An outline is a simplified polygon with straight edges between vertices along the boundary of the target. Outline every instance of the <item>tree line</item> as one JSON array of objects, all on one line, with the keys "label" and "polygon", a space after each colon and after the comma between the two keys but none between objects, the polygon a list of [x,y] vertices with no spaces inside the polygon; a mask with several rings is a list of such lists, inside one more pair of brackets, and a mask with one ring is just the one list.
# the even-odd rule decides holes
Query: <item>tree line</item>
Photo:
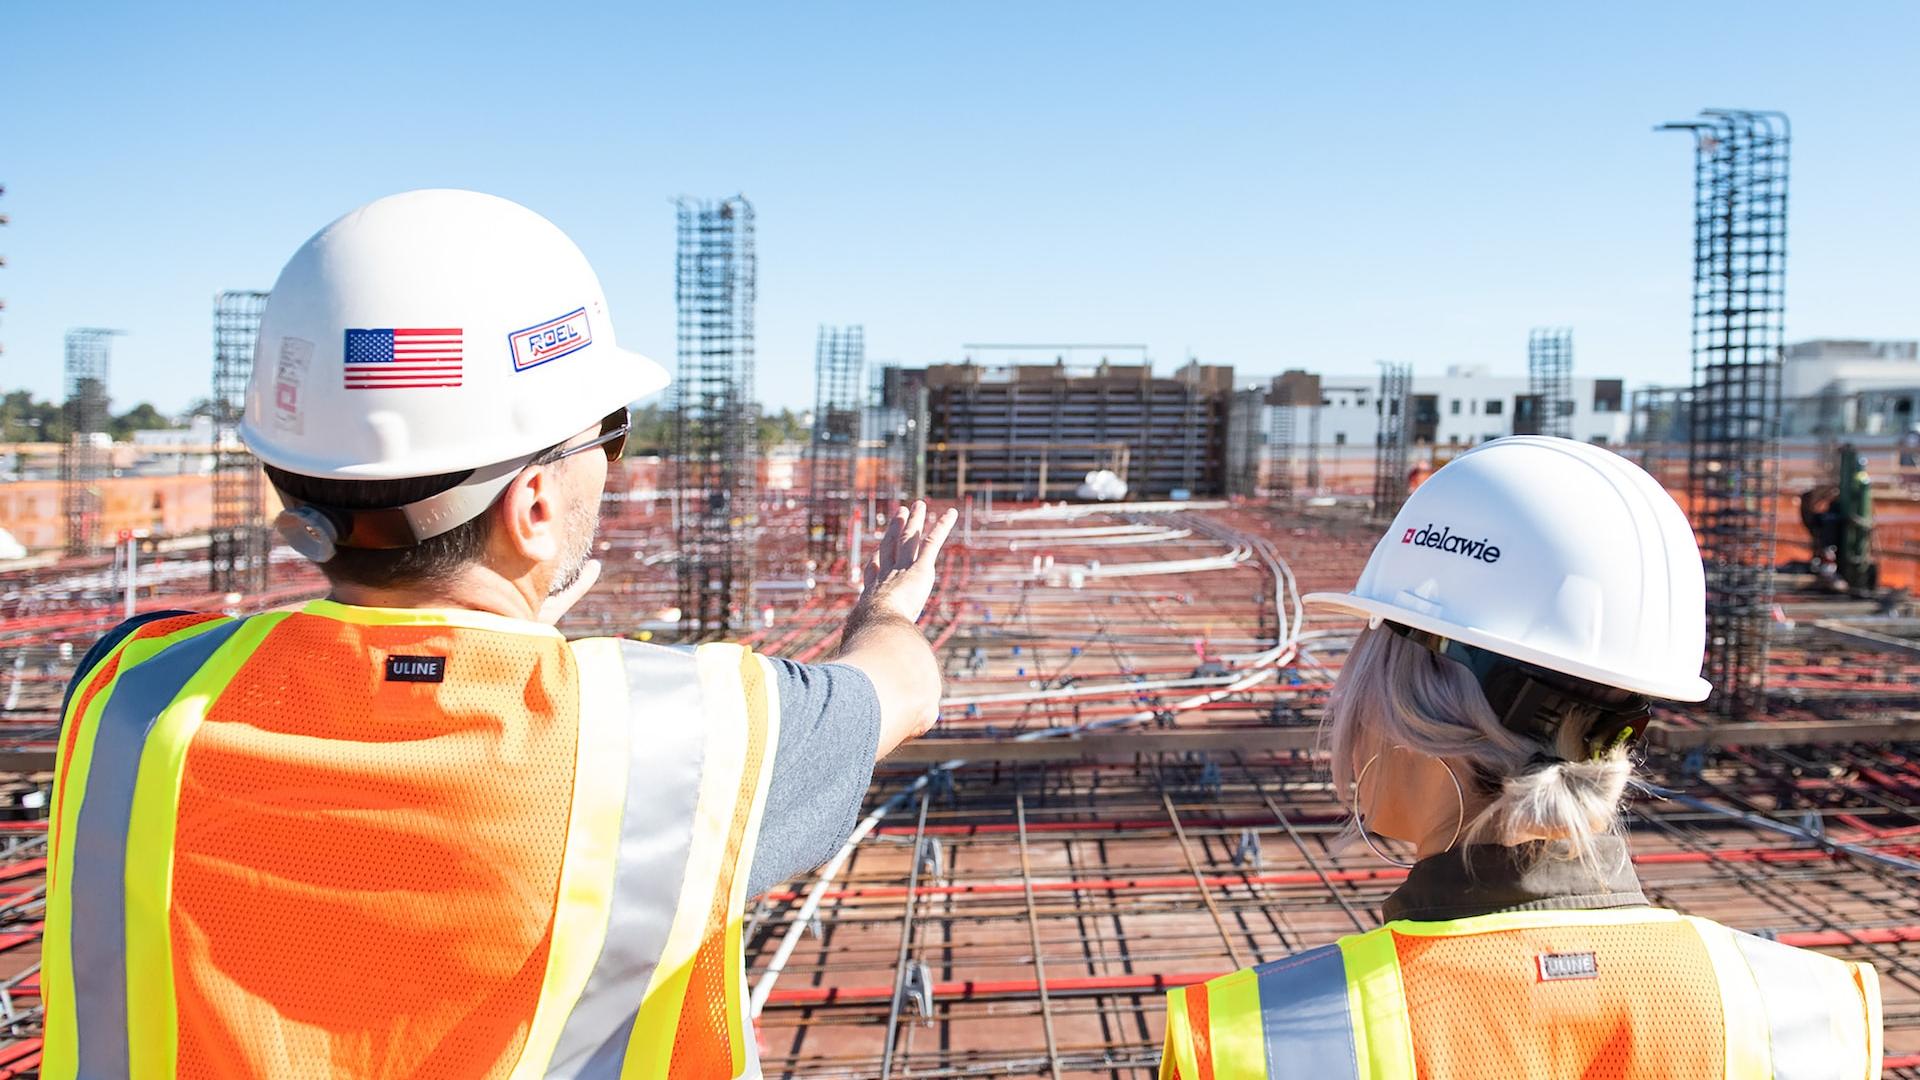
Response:
[{"label": "tree line", "polygon": [[[70,433],[65,407],[60,403],[37,400],[26,390],[14,390],[0,396],[0,442],[15,443],[46,442],[64,442]],[[128,439],[133,431],[180,426],[175,419],[161,412],[150,403],[143,402],[122,413],[110,416],[107,431],[115,440]],[[190,409],[185,417],[193,416],[196,410]]]}]

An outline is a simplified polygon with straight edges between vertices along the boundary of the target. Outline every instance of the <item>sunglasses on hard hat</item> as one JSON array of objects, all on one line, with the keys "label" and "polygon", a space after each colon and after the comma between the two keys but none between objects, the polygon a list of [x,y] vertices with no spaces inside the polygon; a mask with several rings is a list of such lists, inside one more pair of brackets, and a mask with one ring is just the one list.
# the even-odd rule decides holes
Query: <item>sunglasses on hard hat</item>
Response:
[{"label": "sunglasses on hard hat", "polygon": [[557,448],[539,459],[544,463],[551,463],[594,448],[603,448],[610,463],[618,460],[623,453],[631,425],[630,410],[625,406],[603,417],[600,436],[590,441],[576,446]]}]

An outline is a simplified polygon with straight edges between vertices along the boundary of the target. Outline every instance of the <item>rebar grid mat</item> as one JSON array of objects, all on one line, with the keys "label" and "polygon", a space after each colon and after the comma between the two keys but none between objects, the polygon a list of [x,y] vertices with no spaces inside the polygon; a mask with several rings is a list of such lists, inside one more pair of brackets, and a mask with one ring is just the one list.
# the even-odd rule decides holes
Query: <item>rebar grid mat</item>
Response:
[{"label": "rebar grid mat", "polygon": [[[924,774],[922,792],[882,819],[820,892],[818,934],[804,928],[758,1024],[769,1076],[1154,1075],[1167,986],[1284,955],[1374,925],[1401,872],[1340,841],[1344,816],[1311,740],[1329,681],[1357,624],[1315,621],[1280,675],[1184,710],[1174,707],[1236,676],[1282,629],[1266,549],[1285,561],[1300,592],[1350,587],[1378,534],[1361,512],[1221,507],[1151,514],[1119,508],[1074,518],[979,513],[955,537],[927,629],[948,674],[949,703],[938,738],[1009,745],[1048,729],[1117,722],[1118,750],[1091,760],[982,760],[940,775],[919,764],[883,764],[872,788],[877,803]],[[1883,975],[1890,1055],[1920,1062],[1920,903],[1914,879],[1872,858],[1920,858],[1920,747],[1865,735],[1818,747],[1724,747],[1725,726],[1710,713],[1670,712],[1646,773],[1721,810],[1642,799],[1630,824],[1640,872],[1654,901],[1876,964]],[[1920,659],[1856,648],[1810,629],[1814,616],[1870,610],[1874,605],[1809,592],[1782,596],[1795,628],[1777,630],[1767,730],[1848,730],[1920,716]],[[66,667],[116,616],[84,601],[73,567],[98,590],[111,587],[111,562],[104,559],[0,577],[0,602],[19,615],[0,639],[0,675],[13,689],[12,748],[49,747]],[[853,590],[842,581],[782,594],[776,587],[805,563],[806,513],[769,506],[758,525],[757,570],[780,615],[743,638],[769,655],[828,659]],[[671,520],[663,507],[602,534],[606,576],[566,625],[569,633],[634,632],[636,611],[675,597]],[[32,1042],[40,865],[24,847],[0,862],[0,890],[22,899],[16,911],[0,899],[0,1005],[13,1002],[16,1048]],[[777,887],[748,910],[749,985],[758,984],[818,879]],[[211,608],[190,553],[180,554],[180,592],[152,598],[170,606]],[[1210,749],[1170,751],[1154,739],[1223,738]],[[44,825],[0,822],[0,836],[31,841]],[[1279,738],[1294,749],[1253,749]]]}]

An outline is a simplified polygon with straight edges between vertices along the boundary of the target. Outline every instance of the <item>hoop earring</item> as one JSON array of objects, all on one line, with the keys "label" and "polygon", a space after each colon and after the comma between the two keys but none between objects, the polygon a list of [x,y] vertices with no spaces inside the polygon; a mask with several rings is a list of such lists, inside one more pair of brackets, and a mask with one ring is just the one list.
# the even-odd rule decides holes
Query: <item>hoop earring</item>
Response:
[{"label": "hoop earring", "polygon": [[1361,794],[1365,777],[1379,755],[1377,751],[1364,766],[1355,780],[1353,813],[1356,827],[1362,840],[1372,853],[1382,861],[1399,868],[1410,870],[1416,863],[1403,861],[1389,856],[1377,846],[1365,824],[1361,807]]},{"label": "hoop earring", "polygon": [[[1384,853],[1375,843],[1365,825],[1360,807],[1360,792],[1367,772],[1380,755],[1377,751],[1363,767],[1355,781],[1354,818],[1362,840],[1374,855],[1388,864],[1405,869],[1411,869],[1416,863],[1398,860]],[[1451,850],[1458,841],[1464,828],[1464,791],[1455,773],[1444,759],[1435,758],[1447,772],[1456,790],[1457,807],[1456,830],[1445,850]]]}]

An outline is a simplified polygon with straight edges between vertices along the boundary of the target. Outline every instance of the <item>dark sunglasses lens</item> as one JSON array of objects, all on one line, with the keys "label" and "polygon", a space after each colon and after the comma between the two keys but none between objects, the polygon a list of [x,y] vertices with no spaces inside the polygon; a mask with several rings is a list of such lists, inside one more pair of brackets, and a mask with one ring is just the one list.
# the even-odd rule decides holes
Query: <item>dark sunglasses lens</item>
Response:
[{"label": "dark sunglasses lens", "polygon": [[609,462],[618,461],[622,456],[630,430],[630,414],[628,409],[624,408],[610,414],[603,420],[602,437],[612,437],[603,445]]}]

